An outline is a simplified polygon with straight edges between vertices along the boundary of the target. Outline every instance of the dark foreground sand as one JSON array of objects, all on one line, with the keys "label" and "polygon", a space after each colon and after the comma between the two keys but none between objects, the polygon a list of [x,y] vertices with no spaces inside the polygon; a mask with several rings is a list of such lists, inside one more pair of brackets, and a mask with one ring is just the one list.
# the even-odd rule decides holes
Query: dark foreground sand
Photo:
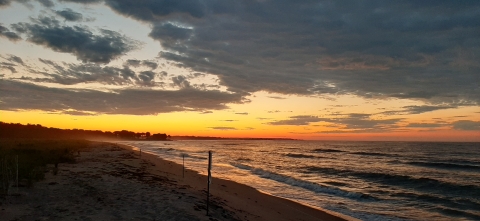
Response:
[{"label": "dark foreground sand", "polygon": [[[213,178],[211,188],[210,216],[206,216],[206,195],[207,177],[186,169],[185,178],[182,177],[182,166],[146,153],[140,153],[127,146],[105,143],[93,142],[91,148],[80,153],[75,164],[60,164],[58,174],[54,175],[50,172],[46,174],[46,179],[35,184],[34,188],[13,188],[10,195],[5,199],[0,201],[0,220],[185,220],[329,220],[356,220],[343,215],[315,209],[284,199],[261,193],[250,187],[230,181]],[[48,167],[53,170],[53,166]]]}]

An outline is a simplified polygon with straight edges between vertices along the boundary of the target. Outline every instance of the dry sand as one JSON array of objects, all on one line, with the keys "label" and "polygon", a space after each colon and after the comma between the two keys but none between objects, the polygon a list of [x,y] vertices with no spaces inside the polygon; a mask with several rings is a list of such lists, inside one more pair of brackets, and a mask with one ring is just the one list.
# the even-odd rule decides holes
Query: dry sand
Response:
[{"label": "dry sand", "polygon": [[[58,174],[54,175],[50,172],[46,174],[46,179],[35,184],[33,188],[19,187],[18,194],[14,187],[6,199],[0,201],[0,220],[185,220],[329,220],[355,220],[355,219],[328,211],[324,211],[299,204],[292,201],[262,193],[248,186],[225,180],[213,178],[211,188],[209,217],[206,213],[206,197],[207,177],[190,170],[186,170],[184,179],[182,175],[182,166],[150,154],[133,151],[131,147],[116,144],[93,142],[91,148],[80,153],[75,164],[60,164]],[[53,166],[48,167],[53,170]]]}]

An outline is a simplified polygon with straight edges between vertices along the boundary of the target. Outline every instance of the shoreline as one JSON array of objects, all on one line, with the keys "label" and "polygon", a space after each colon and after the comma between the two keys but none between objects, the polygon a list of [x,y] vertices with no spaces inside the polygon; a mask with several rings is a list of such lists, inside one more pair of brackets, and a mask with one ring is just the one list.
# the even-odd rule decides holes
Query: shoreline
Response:
[{"label": "shoreline", "polygon": [[[258,190],[245,184],[238,183],[234,181],[213,177],[210,191],[210,195],[225,200],[226,206],[237,212],[243,212],[242,217],[251,220],[307,220],[358,221],[358,219],[336,212],[317,207],[315,207],[272,195]],[[199,191],[206,191],[207,185],[207,176],[190,169],[185,169],[185,178],[182,177],[182,170],[183,166],[174,162],[162,158],[152,153],[142,151],[140,158],[145,159],[154,164],[155,170],[180,183],[190,186]],[[130,151],[137,152],[140,156],[140,148],[130,145],[115,143],[115,145]]]}]

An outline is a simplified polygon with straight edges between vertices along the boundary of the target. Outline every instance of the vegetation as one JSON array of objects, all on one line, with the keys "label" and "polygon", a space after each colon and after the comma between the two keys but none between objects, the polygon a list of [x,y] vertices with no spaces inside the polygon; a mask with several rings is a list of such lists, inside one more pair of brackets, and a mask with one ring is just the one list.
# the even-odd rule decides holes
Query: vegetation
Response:
[{"label": "vegetation", "polygon": [[30,124],[24,125],[17,123],[8,123],[0,122],[0,138],[31,138],[54,139],[62,138],[63,139],[119,139],[134,140],[138,139],[151,140],[166,140],[171,137],[165,133],[152,134],[151,136],[150,132],[138,133],[126,130],[117,131],[113,132],[96,130],[70,129],[48,128],[38,124]]},{"label": "vegetation", "polygon": [[[79,153],[80,150],[88,147],[88,141],[82,140],[53,140],[31,139],[0,139],[0,195],[8,195],[9,187],[18,183],[29,187],[33,185],[34,182],[43,179],[46,171],[46,165],[51,164],[55,165],[54,173],[59,163],[71,163],[75,162],[75,155]],[[18,181],[17,178],[17,170],[18,172]]]}]

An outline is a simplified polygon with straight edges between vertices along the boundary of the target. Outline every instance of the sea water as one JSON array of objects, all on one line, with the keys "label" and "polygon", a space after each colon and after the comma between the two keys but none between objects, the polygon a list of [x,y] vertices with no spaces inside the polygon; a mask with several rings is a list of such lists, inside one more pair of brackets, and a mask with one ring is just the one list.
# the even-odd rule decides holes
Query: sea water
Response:
[{"label": "sea water", "polygon": [[162,158],[181,164],[184,155],[186,167],[207,174],[208,150],[213,152],[212,176],[231,180],[251,186],[261,191],[305,204],[338,212],[363,220],[480,220],[480,143],[416,142],[365,142],[265,140],[232,140],[196,141],[131,141],[122,143],[139,147],[143,151],[155,154]]}]

